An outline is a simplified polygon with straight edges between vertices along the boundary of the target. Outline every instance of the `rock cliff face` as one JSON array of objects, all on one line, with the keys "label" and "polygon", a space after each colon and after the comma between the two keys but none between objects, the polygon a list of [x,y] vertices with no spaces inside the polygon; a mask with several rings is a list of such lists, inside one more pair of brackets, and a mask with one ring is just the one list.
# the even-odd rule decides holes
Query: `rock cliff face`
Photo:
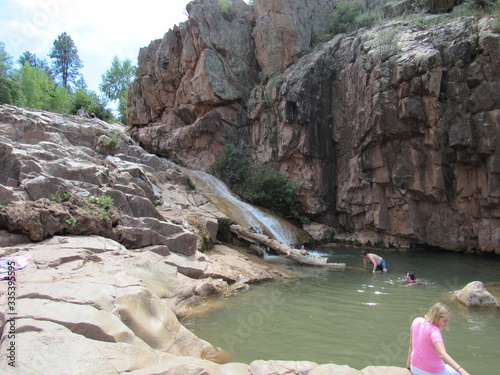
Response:
[{"label": "rock cliff face", "polygon": [[[492,18],[465,17],[446,20],[438,24],[421,22],[395,21],[346,35],[342,34],[313,47],[314,42],[323,38],[329,31],[329,20],[336,1],[298,1],[256,0],[252,7],[239,0],[231,0],[229,10],[220,10],[217,0],[197,1],[188,4],[189,19],[140,51],[139,78],[132,84],[129,96],[128,117],[139,140],[149,151],[166,156],[186,166],[209,169],[225,142],[233,142],[248,151],[254,160],[274,165],[302,183],[299,193],[304,212],[315,221],[330,225],[338,238],[354,238],[402,245],[423,244],[454,250],[500,251],[500,36]],[[428,8],[431,12],[450,11],[454,2],[442,1]],[[397,13],[397,8],[385,6],[385,13]]]}]

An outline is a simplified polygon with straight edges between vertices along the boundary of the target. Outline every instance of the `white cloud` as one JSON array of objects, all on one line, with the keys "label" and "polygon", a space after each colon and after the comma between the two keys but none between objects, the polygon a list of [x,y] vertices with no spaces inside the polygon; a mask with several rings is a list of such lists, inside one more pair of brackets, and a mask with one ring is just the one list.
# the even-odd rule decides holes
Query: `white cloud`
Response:
[{"label": "white cloud", "polygon": [[189,0],[167,1],[143,0],[135,2],[126,2],[114,0],[3,0],[0,4],[0,40],[5,43],[6,51],[16,60],[25,50],[34,53],[40,58],[44,58],[50,63],[48,56],[55,40],[61,33],[66,32],[74,41],[84,66],[81,71],[91,90],[98,91],[98,86],[101,81],[101,76],[110,66],[115,54],[121,60],[128,58],[136,65],[139,49],[148,45],[152,40],[162,38],[165,32],[187,19],[185,7]]}]

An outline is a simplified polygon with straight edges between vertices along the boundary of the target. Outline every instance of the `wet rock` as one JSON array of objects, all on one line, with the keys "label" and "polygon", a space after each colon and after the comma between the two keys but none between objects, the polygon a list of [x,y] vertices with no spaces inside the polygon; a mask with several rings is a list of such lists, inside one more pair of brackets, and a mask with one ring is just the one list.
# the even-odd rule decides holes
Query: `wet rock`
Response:
[{"label": "wet rock", "polygon": [[330,240],[335,233],[334,228],[324,224],[316,223],[311,223],[303,226],[303,229],[310,234],[313,239],[317,241],[324,242]]},{"label": "wet rock", "polygon": [[479,281],[475,281],[466,285],[463,289],[452,292],[452,298],[469,308],[480,307],[500,307],[496,298],[488,291],[483,283]]}]

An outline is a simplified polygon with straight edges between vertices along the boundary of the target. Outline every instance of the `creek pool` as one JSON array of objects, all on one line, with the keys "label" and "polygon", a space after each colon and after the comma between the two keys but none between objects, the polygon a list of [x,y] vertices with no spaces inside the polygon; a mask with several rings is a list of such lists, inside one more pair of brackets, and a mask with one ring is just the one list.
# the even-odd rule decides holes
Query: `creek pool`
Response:
[{"label": "creek pool", "polygon": [[[348,270],[339,271],[296,265],[285,259],[272,257],[266,260],[300,272],[302,277],[253,285],[247,290],[218,301],[219,308],[185,318],[181,323],[198,336],[216,346],[228,350],[235,362],[249,363],[255,360],[305,360],[321,364],[334,363],[360,369],[371,365],[404,367],[406,363],[410,323],[415,317],[424,315],[430,306],[437,302],[443,302],[451,308],[453,315],[449,330],[443,333],[448,353],[473,375],[498,374],[500,337],[500,309],[485,309],[467,310],[447,298],[448,291],[460,289],[470,282],[478,280],[487,283],[500,281],[500,257],[467,255],[446,252],[422,251],[373,251],[387,259],[389,271],[386,275],[363,270],[359,249],[336,247],[325,247],[310,253],[328,256],[330,262],[346,262]],[[409,270],[425,285],[404,286],[401,281]]]}]

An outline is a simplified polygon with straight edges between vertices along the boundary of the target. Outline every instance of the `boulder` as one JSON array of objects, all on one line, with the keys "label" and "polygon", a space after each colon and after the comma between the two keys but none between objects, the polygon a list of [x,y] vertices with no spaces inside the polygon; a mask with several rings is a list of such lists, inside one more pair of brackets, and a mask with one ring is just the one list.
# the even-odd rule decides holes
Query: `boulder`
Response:
[{"label": "boulder", "polygon": [[385,366],[370,366],[360,371],[352,368],[346,365],[327,364],[319,365],[313,362],[303,361],[278,361],[274,360],[270,361],[257,360],[250,364],[250,371],[252,375],[284,375],[293,373],[299,375],[411,375],[410,371],[404,368]]},{"label": "boulder", "polygon": [[500,307],[498,301],[491,293],[487,291],[485,286],[482,282],[478,281],[474,281],[466,285],[463,289],[452,292],[452,298],[469,308],[482,307]]},{"label": "boulder", "polygon": [[29,241],[28,237],[22,234],[16,233],[11,233],[7,231],[4,230],[0,230],[0,247],[5,248],[3,247],[8,247],[13,246],[24,243],[29,242]]},{"label": "boulder", "polygon": [[239,363],[231,363],[220,365],[207,360],[203,360],[184,357],[174,357],[168,361],[138,370],[130,372],[129,375],[210,375],[248,375],[249,366],[247,364]]},{"label": "boulder", "polygon": [[412,375],[411,371],[405,368],[398,367],[392,366],[368,366],[360,371],[360,375]]},{"label": "boulder", "polygon": [[311,222],[313,223],[303,225],[303,229],[310,234],[313,239],[317,241],[322,242],[330,240],[335,233],[335,231],[333,227],[323,224],[317,223]]},{"label": "boulder", "polygon": [[[69,329],[59,324],[47,321],[24,318],[16,319],[17,325],[15,367],[8,366],[5,360],[1,360],[0,367],[2,374],[40,374],[50,372],[56,374],[67,374],[74,373],[77,367],[80,374],[97,374],[116,375],[120,374],[114,364],[113,357],[104,355],[99,348],[99,341],[89,340],[80,334],[74,333]],[[127,346],[137,348],[129,353],[142,354],[141,361],[148,363],[156,363],[157,355],[147,361],[147,350],[129,345]],[[6,354],[9,340],[2,340],[0,347],[1,352]],[[118,368],[132,368],[136,366],[128,366],[124,364]],[[125,361],[129,363],[133,361],[124,357]]]},{"label": "boulder", "polygon": [[33,201],[14,203],[5,206],[0,212],[0,228],[14,232],[18,231],[24,234],[32,241],[40,241],[56,234],[74,234],[103,235],[110,238],[119,238],[115,226],[119,218],[118,211],[113,207],[109,207],[109,211],[104,211],[98,204],[84,199],[80,196],[73,194],[64,202],[60,203],[43,198]]},{"label": "boulder", "polygon": [[275,360],[271,361],[257,360],[250,363],[250,373],[253,375],[282,374],[289,374],[291,373],[301,375],[306,375],[310,373],[310,371],[317,367],[317,363],[306,361],[281,361]]},{"label": "boulder", "polygon": [[346,365],[324,364],[326,365],[319,365],[313,369],[307,375],[360,375],[363,373],[358,370],[352,368]]}]

